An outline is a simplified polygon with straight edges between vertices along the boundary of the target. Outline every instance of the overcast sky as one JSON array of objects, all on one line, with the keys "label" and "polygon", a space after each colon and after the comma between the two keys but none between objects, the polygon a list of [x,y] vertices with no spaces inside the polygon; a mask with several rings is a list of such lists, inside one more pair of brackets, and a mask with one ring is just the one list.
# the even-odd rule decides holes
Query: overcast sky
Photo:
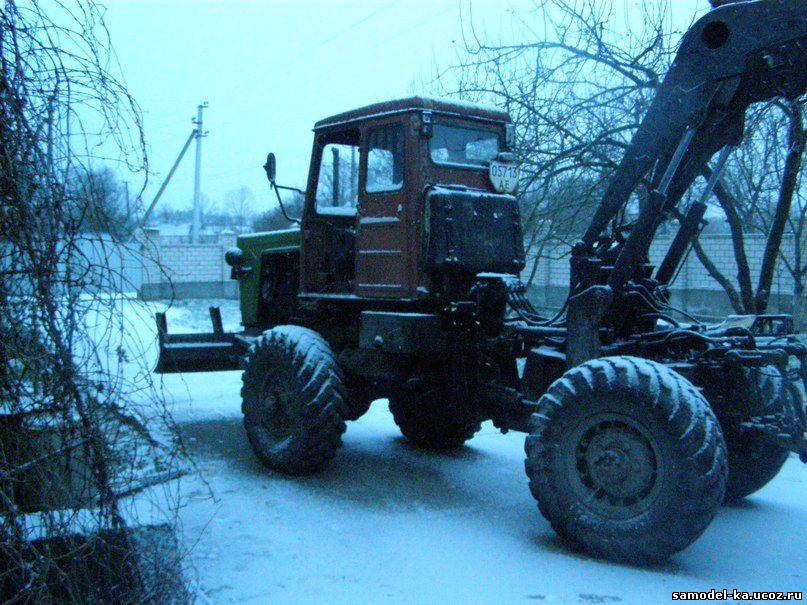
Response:
[{"label": "overcast sky", "polygon": [[[432,76],[436,61],[442,68],[452,63],[462,47],[462,22],[467,26],[470,13],[477,27],[495,33],[508,19],[507,10],[522,10],[530,4],[515,0],[509,2],[384,0],[352,2],[257,1],[159,1],[107,0],[106,20],[126,81],[143,110],[153,176],[143,200],[148,205],[192,129],[198,103],[208,101],[203,127],[211,133],[203,140],[202,191],[214,200],[225,203],[228,191],[247,185],[254,194],[253,210],[261,211],[273,205],[261,166],[269,150],[277,154],[279,183],[305,187],[314,121],[335,113],[381,100],[423,92],[421,83]],[[194,155],[192,146],[160,202],[178,208],[192,206]],[[675,17],[687,22],[707,0],[674,0]],[[621,11],[630,10],[643,0],[614,0]]]}]

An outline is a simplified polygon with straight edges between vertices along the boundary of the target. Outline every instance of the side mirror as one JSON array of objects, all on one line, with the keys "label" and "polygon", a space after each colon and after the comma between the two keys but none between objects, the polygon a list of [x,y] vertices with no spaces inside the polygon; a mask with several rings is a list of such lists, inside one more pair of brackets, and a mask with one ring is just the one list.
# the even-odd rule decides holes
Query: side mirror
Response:
[{"label": "side mirror", "polygon": [[270,152],[267,156],[266,162],[263,166],[264,170],[266,171],[267,177],[270,183],[274,184],[276,176],[276,159],[274,153]]}]

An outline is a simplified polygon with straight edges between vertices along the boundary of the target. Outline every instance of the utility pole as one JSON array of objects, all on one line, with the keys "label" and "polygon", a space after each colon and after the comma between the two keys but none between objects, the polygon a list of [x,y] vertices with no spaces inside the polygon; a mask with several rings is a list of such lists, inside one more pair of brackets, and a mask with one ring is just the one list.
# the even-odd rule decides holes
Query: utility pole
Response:
[{"label": "utility pole", "polygon": [[197,107],[197,118],[191,121],[196,125],[196,153],[195,170],[192,231],[192,243],[198,245],[201,225],[201,201],[200,196],[201,168],[201,144],[202,138],[207,136],[208,132],[203,130],[203,110],[208,107],[208,102],[205,101]]},{"label": "utility pole", "polygon": [[151,214],[160,198],[167,186],[180,163],[191,143],[197,134],[197,130],[195,129],[191,131],[191,132],[183,147],[171,168],[167,176],[144,215],[141,221],[141,225],[146,228]]}]

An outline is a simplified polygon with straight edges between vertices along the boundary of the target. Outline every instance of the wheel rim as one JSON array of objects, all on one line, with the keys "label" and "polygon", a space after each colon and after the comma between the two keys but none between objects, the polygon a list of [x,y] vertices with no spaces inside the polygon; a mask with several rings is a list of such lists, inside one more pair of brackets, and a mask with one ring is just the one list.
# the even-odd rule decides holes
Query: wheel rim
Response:
[{"label": "wheel rim", "polygon": [[629,416],[618,414],[598,414],[584,419],[574,430],[563,451],[567,476],[572,478],[573,489],[579,501],[594,513],[613,519],[627,519],[640,515],[650,507],[659,492],[663,470],[662,459],[657,445],[647,428]]},{"label": "wheel rim", "polygon": [[263,385],[261,393],[261,425],[266,431],[273,442],[280,443],[291,437],[297,424],[297,414],[293,394],[290,389],[285,386],[282,377],[267,377]]}]

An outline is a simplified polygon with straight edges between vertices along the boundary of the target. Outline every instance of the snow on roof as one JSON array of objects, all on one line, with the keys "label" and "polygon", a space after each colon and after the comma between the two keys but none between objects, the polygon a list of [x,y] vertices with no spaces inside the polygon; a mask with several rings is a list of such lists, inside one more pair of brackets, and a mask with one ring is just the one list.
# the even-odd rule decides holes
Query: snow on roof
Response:
[{"label": "snow on roof", "polygon": [[415,96],[381,102],[337,114],[319,121],[315,125],[315,130],[349,122],[376,117],[384,115],[416,110],[430,110],[440,113],[458,114],[500,122],[511,122],[509,114],[501,109],[461,100],[423,96]]}]

